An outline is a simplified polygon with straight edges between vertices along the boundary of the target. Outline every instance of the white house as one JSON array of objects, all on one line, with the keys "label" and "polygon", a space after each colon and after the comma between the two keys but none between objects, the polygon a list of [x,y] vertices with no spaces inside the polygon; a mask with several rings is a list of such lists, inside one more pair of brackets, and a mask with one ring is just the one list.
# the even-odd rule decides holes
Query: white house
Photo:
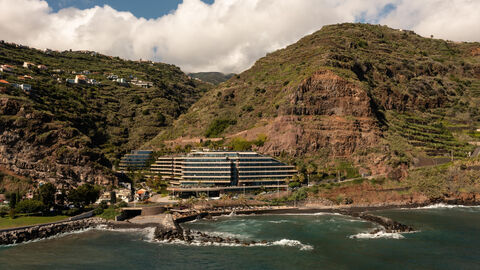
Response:
[{"label": "white house", "polygon": [[31,85],[27,84],[20,84],[19,86],[22,90],[26,92],[30,92],[31,90]]},{"label": "white house", "polygon": [[24,68],[30,68],[31,66],[35,66],[35,64],[30,62],[24,62],[23,65]]}]

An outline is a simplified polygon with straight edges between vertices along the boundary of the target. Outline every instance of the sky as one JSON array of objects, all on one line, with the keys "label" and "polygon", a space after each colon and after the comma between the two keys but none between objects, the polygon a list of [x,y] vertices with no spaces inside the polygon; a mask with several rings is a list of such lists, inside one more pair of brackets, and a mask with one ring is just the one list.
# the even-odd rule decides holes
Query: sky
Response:
[{"label": "sky", "polygon": [[216,71],[237,73],[249,68],[258,58],[295,42],[304,36],[320,29],[324,25],[348,22],[360,22],[387,25],[393,28],[413,30],[420,35],[457,41],[480,41],[480,0],[205,0],[22,0],[0,0],[0,39],[42,49],[69,50],[94,50],[105,54],[134,60],[145,59],[177,65],[185,72]]}]

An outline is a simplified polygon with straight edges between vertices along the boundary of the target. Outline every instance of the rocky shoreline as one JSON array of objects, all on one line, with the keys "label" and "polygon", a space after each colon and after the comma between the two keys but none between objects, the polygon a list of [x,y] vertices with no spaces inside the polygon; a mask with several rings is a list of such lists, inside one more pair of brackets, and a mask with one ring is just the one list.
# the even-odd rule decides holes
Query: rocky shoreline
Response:
[{"label": "rocky shoreline", "polygon": [[55,223],[46,224],[42,224],[21,228],[17,228],[10,230],[3,230],[0,234],[0,245],[6,245],[17,244],[21,243],[50,237],[62,234],[86,229],[95,227],[106,224],[104,219],[98,218],[87,218],[79,220],[59,222]]},{"label": "rocky shoreline", "polygon": [[[244,241],[234,238],[225,238],[182,228],[181,223],[204,218],[211,218],[215,216],[227,215],[231,212],[222,212],[206,210],[202,212],[195,212],[188,215],[175,218],[170,214],[160,222],[137,223],[127,222],[114,222],[95,217],[72,221],[67,221],[48,224],[43,224],[20,228],[16,228],[0,231],[0,245],[8,245],[21,243],[50,237],[61,234],[102,226],[111,229],[134,229],[155,228],[154,235],[155,240],[168,242],[181,241],[188,243],[193,242],[207,244],[231,244],[247,246],[257,244],[267,244],[267,241]],[[423,207],[439,203],[445,203],[449,205],[463,205],[462,202],[456,203],[441,201],[432,201],[431,203],[421,204],[397,205],[367,206],[356,206],[332,208],[310,208],[282,207],[276,208],[270,207],[258,209],[236,210],[237,214],[257,215],[280,214],[310,214],[322,212],[327,213],[336,213],[357,218],[371,222],[380,226],[368,233],[375,234],[381,231],[388,233],[406,233],[416,231],[413,227],[385,217],[368,213],[371,211],[400,208],[410,208]],[[473,206],[479,204],[466,204],[466,206]]]}]

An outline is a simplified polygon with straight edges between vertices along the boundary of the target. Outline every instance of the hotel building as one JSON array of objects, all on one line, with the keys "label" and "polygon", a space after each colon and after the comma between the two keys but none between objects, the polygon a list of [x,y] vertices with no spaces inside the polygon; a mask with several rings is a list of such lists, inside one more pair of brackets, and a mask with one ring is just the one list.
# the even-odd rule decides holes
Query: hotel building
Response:
[{"label": "hotel building", "polygon": [[153,152],[152,150],[135,150],[128,154],[124,155],[121,159],[119,163],[118,170],[121,171],[129,171],[143,169],[145,168],[149,159],[150,159]]},{"label": "hotel building", "polygon": [[283,189],[287,187],[286,180],[290,178],[297,172],[293,166],[287,165],[271,157],[261,155],[255,152],[204,151],[193,151],[186,155],[180,156],[160,157],[151,167],[151,171],[162,176],[162,178],[169,181],[171,185],[169,190],[176,194],[188,193],[209,192],[218,193],[224,191],[242,191],[263,188],[279,188]]}]

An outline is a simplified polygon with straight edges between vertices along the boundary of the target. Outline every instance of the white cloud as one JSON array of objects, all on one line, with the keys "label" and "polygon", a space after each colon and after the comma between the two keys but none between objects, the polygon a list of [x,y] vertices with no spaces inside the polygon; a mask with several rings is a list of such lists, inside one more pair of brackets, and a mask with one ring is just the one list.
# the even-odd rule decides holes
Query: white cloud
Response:
[{"label": "white cloud", "polygon": [[437,38],[447,39],[457,41],[480,41],[480,1],[476,0],[425,0],[419,1],[411,0],[404,0],[399,2],[394,11],[390,13],[387,17],[381,20],[381,23],[394,27],[414,30],[419,34],[425,36],[433,35]]},{"label": "white cloud", "polygon": [[[390,25],[395,27],[416,30],[421,34],[457,40],[480,40],[479,30],[480,18],[477,14],[480,9],[480,1],[468,0],[287,0],[216,0],[214,4],[208,5],[198,0],[184,0],[175,12],[156,19],[138,18],[128,12],[120,12],[107,6],[81,10],[73,8],[63,9],[55,14],[44,0],[0,0],[0,39],[16,42],[39,48],[63,49],[83,49],[94,50],[107,54],[130,59],[150,59],[178,65],[185,71],[208,71],[239,72],[249,67],[255,60],[269,52],[294,42],[303,36],[319,29],[324,25],[343,22],[352,22],[360,19]],[[383,8],[388,4],[393,4],[398,7],[384,18]]]}]

